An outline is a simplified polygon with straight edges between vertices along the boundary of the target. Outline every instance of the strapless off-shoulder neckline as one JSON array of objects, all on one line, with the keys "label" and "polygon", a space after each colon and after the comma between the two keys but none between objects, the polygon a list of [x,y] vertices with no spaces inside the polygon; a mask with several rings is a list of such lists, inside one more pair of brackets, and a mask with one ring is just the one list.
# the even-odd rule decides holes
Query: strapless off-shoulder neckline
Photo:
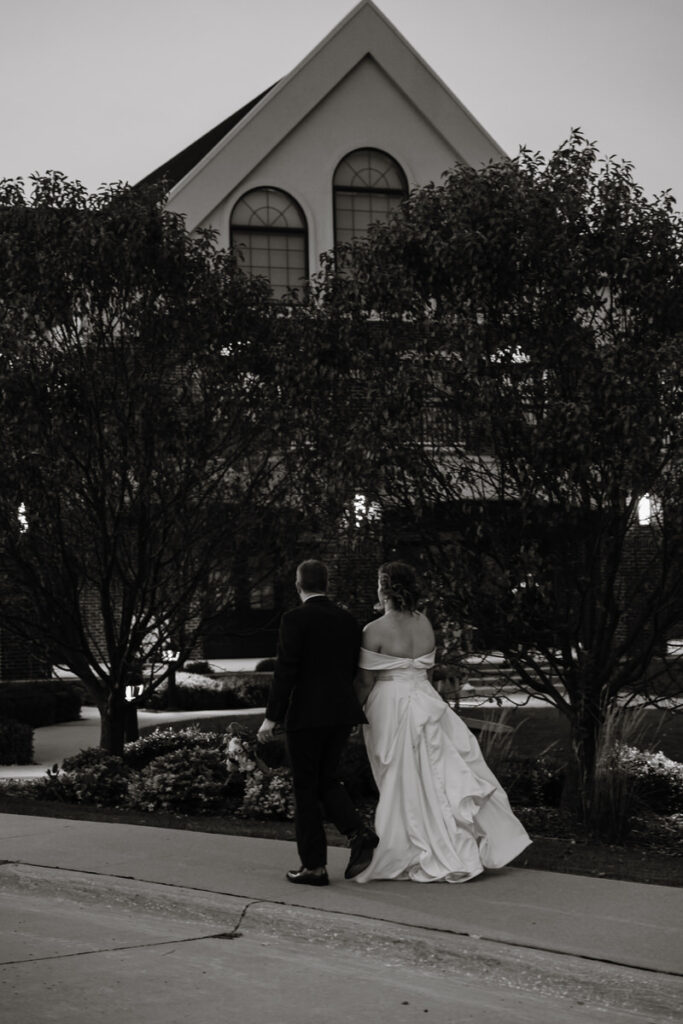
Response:
[{"label": "strapless off-shoulder neckline", "polygon": [[392,656],[386,653],[371,651],[361,647],[359,663],[361,668],[377,671],[389,669],[404,668],[414,668],[429,669],[435,664],[435,649],[416,658]]}]

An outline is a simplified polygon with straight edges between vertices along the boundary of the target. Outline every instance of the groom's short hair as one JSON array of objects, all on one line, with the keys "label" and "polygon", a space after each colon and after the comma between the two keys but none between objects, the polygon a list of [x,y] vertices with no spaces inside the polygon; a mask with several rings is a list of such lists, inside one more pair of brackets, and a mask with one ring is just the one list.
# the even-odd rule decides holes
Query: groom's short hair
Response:
[{"label": "groom's short hair", "polygon": [[297,575],[302,590],[309,593],[326,593],[328,584],[328,572],[325,564],[315,559],[311,559],[301,562],[297,568]]}]

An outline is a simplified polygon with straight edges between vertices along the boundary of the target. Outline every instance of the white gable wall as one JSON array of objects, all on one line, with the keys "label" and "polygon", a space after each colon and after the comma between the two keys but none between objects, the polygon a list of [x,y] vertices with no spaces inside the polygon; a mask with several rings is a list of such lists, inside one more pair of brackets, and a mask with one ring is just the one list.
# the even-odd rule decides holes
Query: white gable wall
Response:
[{"label": "white gable wall", "polygon": [[266,186],[283,189],[299,202],[307,220],[309,235],[309,264],[312,273],[317,269],[319,253],[334,247],[332,177],[340,160],[355,148],[368,147],[384,150],[401,165],[410,187],[439,179],[444,170],[462,158],[458,152],[390,79],[371,56],[366,56],[331,92],[250,171],[237,181],[229,181],[230,167],[225,167],[225,197],[202,222],[202,226],[211,226],[219,232],[219,245],[229,246],[229,220],[234,205],[249,189]]},{"label": "white gable wall", "polygon": [[340,159],[355,148],[370,147],[386,151],[402,166],[411,187],[439,180],[442,173],[457,161],[476,167],[505,158],[505,153],[370,0],[362,0],[332,32],[284,78],[170,191],[168,208],[185,216],[189,231],[208,225],[218,230],[220,245],[229,246],[229,218],[236,201],[249,189],[266,185],[284,190],[298,201],[307,219],[310,272],[317,270],[319,254],[334,247],[332,176]]}]

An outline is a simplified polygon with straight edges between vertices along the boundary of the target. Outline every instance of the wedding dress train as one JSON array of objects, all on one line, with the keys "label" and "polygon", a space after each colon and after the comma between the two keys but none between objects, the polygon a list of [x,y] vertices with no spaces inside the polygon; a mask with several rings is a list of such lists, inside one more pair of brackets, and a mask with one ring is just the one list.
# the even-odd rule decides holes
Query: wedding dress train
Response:
[{"label": "wedding dress train", "polygon": [[379,673],[364,709],[369,724],[364,727],[365,743],[372,771],[380,793],[374,825],[380,840],[370,865],[354,880],[361,883],[379,879],[408,879],[420,882],[442,881],[465,882],[488,868],[500,868],[517,856],[532,841],[511,809],[507,796],[484,760],[474,735],[431,686],[427,673],[434,664],[435,651],[416,659],[398,658],[362,649],[360,666]]}]

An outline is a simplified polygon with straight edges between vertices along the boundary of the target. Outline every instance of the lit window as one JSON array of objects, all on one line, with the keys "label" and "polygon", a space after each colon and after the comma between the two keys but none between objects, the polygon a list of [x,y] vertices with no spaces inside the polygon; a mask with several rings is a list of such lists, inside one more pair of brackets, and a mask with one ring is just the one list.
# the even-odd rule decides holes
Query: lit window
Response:
[{"label": "lit window", "polygon": [[339,244],[366,234],[370,224],[376,221],[386,221],[391,213],[408,194],[406,177],[398,164],[387,154],[378,150],[365,148],[353,151],[344,158],[338,166],[333,179],[335,223],[335,243]]},{"label": "lit window", "polygon": [[638,500],[637,507],[638,522],[640,526],[650,526],[657,522],[661,515],[661,503],[657,497],[649,494],[646,494]]},{"label": "lit window", "polygon": [[289,289],[303,286],[308,277],[307,240],[306,221],[300,207],[293,198],[281,190],[274,188],[259,188],[246,193],[234,207],[231,218],[231,243],[233,248],[238,249],[245,269],[254,276],[265,276],[270,282],[275,298],[282,299]]},{"label": "lit window", "polygon": [[17,514],[17,518],[19,522],[20,532],[24,533],[28,530],[29,524],[26,511],[26,507],[24,503],[21,503],[18,509]]},{"label": "lit window", "polygon": [[381,509],[378,503],[369,499],[364,494],[356,493],[353,498],[352,507],[347,517],[347,522],[358,528],[360,528],[367,524],[381,520]]}]

